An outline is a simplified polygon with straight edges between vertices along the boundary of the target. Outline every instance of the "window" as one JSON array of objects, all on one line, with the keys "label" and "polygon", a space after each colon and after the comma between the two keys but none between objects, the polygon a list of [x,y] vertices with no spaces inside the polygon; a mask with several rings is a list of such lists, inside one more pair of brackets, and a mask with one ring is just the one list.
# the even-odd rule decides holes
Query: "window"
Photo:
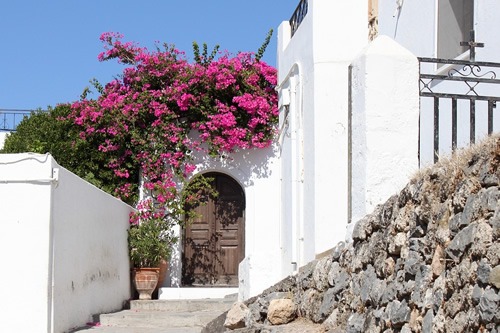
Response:
[{"label": "window", "polygon": [[438,0],[438,33],[437,54],[438,58],[452,59],[467,51],[468,47],[460,45],[460,42],[467,41],[469,40],[469,34],[473,27],[473,16],[474,0]]}]

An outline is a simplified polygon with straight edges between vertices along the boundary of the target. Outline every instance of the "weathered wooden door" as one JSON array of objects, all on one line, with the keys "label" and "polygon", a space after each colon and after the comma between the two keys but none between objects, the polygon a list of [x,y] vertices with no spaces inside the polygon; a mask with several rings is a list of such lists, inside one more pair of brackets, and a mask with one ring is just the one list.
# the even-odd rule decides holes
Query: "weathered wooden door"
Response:
[{"label": "weathered wooden door", "polygon": [[183,285],[205,285],[238,286],[238,265],[244,258],[244,220],[245,200],[242,188],[235,180],[223,174],[217,173],[210,173],[203,176],[214,178],[213,185],[218,193],[218,197],[205,196],[203,204],[193,208],[198,216],[184,229],[183,276]]}]

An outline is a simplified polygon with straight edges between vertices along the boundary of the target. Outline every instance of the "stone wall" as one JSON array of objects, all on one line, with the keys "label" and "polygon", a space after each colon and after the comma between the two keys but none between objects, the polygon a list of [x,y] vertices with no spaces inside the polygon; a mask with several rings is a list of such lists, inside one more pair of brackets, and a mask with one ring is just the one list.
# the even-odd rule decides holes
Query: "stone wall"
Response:
[{"label": "stone wall", "polygon": [[[295,307],[294,313],[280,322],[293,321],[296,316],[322,325],[317,331],[334,332],[500,332],[500,192],[499,187],[500,137],[496,136],[429,169],[420,171],[398,195],[391,198],[357,223],[354,229],[352,243],[339,243],[328,256],[310,263],[295,276],[291,276],[243,304],[237,304],[241,319],[234,332],[287,332],[271,325],[269,304],[276,305],[274,299],[291,299]],[[229,317],[223,316],[206,328],[204,332],[220,332],[225,330],[220,326],[225,319],[227,328]]]}]

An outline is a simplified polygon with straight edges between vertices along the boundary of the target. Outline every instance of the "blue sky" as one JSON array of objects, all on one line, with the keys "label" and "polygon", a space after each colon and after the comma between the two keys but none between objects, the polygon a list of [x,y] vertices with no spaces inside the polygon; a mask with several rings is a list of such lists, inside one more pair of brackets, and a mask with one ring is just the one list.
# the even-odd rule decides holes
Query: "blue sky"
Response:
[{"label": "blue sky", "polygon": [[103,32],[112,31],[122,33],[126,41],[132,41],[152,49],[156,41],[175,44],[177,48],[186,52],[188,56],[192,55],[192,42],[196,41],[201,45],[204,41],[211,47],[217,44],[232,53],[240,51],[257,51],[270,28],[274,28],[275,32],[263,60],[274,66],[276,54],[276,36],[278,24],[290,18],[299,1],[295,0],[184,0],[180,1],[160,0],[133,1],[127,0],[51,0],[47,1],[33,0],[7,1],[0,12],[0,109],[44,109],[59,103],[75,101],[93,77],[104,83],[108,82],[124,68],[114,62],[98,62],[97,56],[103,49],[99,37]]}]

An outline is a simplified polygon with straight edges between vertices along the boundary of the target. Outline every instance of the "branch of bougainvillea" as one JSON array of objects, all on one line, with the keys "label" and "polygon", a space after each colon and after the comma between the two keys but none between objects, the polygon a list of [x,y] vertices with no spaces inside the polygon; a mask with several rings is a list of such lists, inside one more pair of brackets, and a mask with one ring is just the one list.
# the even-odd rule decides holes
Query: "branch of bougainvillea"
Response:
[{"label": "branch of bougainvillea", "polygon": [[81,100],[72,104],[71,120],[81,129],[80,138],[92,143],[109,160],[105,164],[116,181],[116,193],[122,197],[129,198],[134,197],[137,184],[132,183],[140,172],[146,180],[143,185],[154,197],[159,208],[178,212],[170,216],[179,216],[185,213],[177,184],[187,184],[196,168],[192,162],[192,152],[204,150],[212,155],[221,156],[238,150],[268,147],[274,139],[278,120],[277,95],[274,89],[277,79],[276,70],[250,53],[240,53],[234,56],[226,52],[218,53],[218,47],[210,54],[205,43],[201,54],[198,46],[194,42],[195,63],[189,63],[182,52],[167,44],[163,50],[157,49],[151,52],[130,42],[122,42],[123,35],[115,33],[104,33],[101,37],[105,51],[98,56],[101,61],[113,59],[133,66],[124,69],[122,75],[103,87],[93,84],[100,94],[95,100]]}]

